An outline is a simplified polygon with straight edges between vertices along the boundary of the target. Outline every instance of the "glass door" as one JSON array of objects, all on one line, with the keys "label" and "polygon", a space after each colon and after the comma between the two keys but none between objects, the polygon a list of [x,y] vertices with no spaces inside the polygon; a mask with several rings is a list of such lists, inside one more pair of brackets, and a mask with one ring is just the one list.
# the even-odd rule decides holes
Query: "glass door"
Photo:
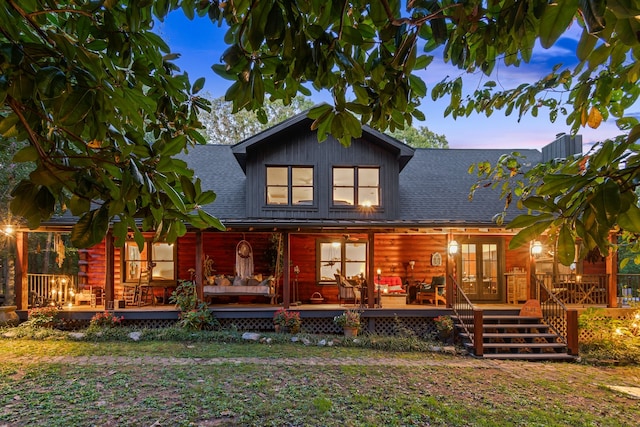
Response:
[{"label": "glass door", "polygon": [[459,283],[463,290],[472,301],[492,301],[499,302],[502,298],[504,286],[502,260],[502,246],[500,241],[470,241],[461,244],[460,255],[458,261]]}]

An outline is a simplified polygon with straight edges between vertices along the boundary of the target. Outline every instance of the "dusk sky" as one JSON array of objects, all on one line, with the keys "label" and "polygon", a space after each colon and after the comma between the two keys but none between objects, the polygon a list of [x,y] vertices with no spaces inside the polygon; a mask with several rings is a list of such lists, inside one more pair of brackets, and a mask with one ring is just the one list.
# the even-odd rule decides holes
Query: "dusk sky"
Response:
[{"label": "dusk sky", "polygon": [[[519,122],[516,114],[506,117],[502,111],[494,112],[490,118],[476,114],[455,120],[450,117],[445,118],[443,113],[447,102],[433,102],[429,94],[422,102],[421,109],[427,118],[425,122],[414,122],[414,126],[426,126],[433,132],[446,135],[450,148],[504,148],[511,149],[540,148],[555,139],[555,134],[571,132],[562,115],[552,124],[545,109],[541,111],[537,119],[527,115]],[[215,98],[224,95],[231,82],[218,77],[211,69],[211,65],[218,63],[226,46],[222,41],[226,28],[219,28],[206,19],[187,20],[180,11],[172,13],[163,23],[158,23],[156,29],[170,46],[173,52],[181,54],[181,58],[175,62],[182,70],[188,72],[191,81],[204,76],[206,80],[205,90]],[[576,25],[575,38],[565,37],[549,50],[540,48],[535,50],[531,63],[517,68],[498,65],[491,79],[498,81],[504,88],[512,88],[521,83],[532,82],[548,73],[555,64],[560,63],[569,66],[576,63],[575,48],[580,28]],[[428,69],[417,73],[425,82],[429,90],[446,76],[456,77],[464,74],[437,57]],[[582,135],[585,152],[593,143],[621,134],[613,120],[609,119],[597,129],[583,128],[578,133]],[[481,74],[464,76],[466,90],[471,91],[490,79]],[[331,102],[329,92],[313,94],[313,102]]]}]

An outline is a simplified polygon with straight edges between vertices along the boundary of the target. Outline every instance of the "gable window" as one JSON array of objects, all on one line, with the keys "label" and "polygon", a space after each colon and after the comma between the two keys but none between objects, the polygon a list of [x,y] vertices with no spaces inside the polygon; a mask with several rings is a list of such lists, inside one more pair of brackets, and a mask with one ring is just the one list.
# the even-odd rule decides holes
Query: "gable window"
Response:
[{"label": "gable window", "polygon": [[333,167],[333,205],[352,206],[380,206],[379,168],[375,167]]},{"label": "gable window", "polygon": [[128,240],[125,244],[123,258],[123,272],[122,276],[125,282],[135,282],[140,278],[140,273],[146,269],[150,269],[150,275],[151,279],[156,281],[169,280],[173,281],[176,277],[175,270],[175,254],[174,245],[160,242],[145,242],[142,252],[140,251],[136,242]]},{"label": "gable window", "polygon": [[313,167],[305,166],[267,166],[266,171],[266,201],[267,205],[294,206],[309,205],[313,205],[314,201],[313,186]]},{"label": "gable window", "polygon": [[335,274],[341,274],[347,278],[354,278],[366,274],[367,256],[367,243],[359,243],[335,241],[320,241],[318,244],[318,254],[317,258],[318,262],[317,270],[319,273],[318,282],[328,284],[335,284]]}]

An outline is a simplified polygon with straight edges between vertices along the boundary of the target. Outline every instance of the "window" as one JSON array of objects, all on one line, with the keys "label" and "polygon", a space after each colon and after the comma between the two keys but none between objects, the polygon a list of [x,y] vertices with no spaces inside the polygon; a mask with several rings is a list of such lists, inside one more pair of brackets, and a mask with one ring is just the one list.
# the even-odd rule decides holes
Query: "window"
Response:
[{"label": "window", "polygon": [[268,166],[266,169],[266,201],[267,205],[299,206],[304,205],[313,205],[314,200],[313,187],[313,167],[301,166]]},{"label": "window", "polygon": [[123,265],[123,277],[125,282],[134,282],[138,280],[141,271],[150,267],[151,271],[151,280],[175,280],[175,256],[174,245],[165,243],[158,243],[146,242],[142,251],[139,250],[137,243],[131,241],[125,242]]},{"label": "window", "polygon": [[367,167],[333,167],[333,205],[360,206],[380,206],[379,168]]},{"label": "window", "polygon": [[318,281],[335,283],[335,274],[343,274],[345,277],[350,278],[366,274],[367,256],[367,243],[358,243],[334,241],[320,241],[318,247],[319,253],[317,270],[319,273]]}]

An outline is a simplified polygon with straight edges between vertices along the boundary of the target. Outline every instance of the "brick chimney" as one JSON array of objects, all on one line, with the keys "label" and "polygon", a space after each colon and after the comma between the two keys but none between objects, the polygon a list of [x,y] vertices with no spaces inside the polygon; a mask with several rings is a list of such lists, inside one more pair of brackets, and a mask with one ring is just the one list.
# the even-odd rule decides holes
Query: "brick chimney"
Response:
[{"label": "brick chimney", "polygon": [[555,140],[542,148],[542,161],[545,162],[555,159],[565,159],[576,154],[581,155],[582,153],[582,135],[571,136],[564,133],[558,133]]}]

